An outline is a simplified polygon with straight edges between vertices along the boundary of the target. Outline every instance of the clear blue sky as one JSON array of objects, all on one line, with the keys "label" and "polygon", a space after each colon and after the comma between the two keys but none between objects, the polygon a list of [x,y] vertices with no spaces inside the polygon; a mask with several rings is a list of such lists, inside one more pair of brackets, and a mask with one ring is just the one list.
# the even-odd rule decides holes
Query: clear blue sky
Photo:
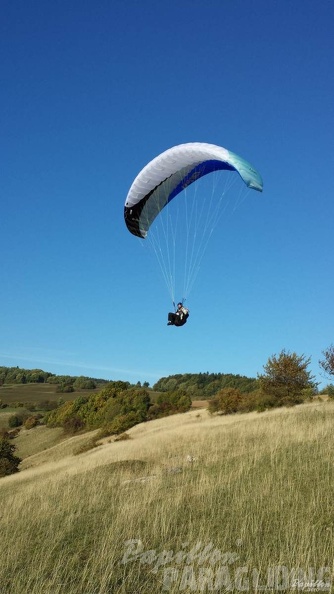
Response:
[{"label": "clear blue sky", "polygon": [[[289,0],[171,0],[162,3],[149,0],[70,0],[46,1],[2,0],[0,10],[1,85],[0,98],[0,205],[1,284],[0,289],[0,365],[42,369],[56,373],[155,383],[160,377],[177,373],[218,372],[257,376],[270,356],[284,349],[311,357],[310,371],[325,385],[318,364],[322,351],[334,341],[334,253],[333,246],[334,190],[334,5],[331,1]],[[130,185],[142,166],[162,151],[179,143],[197,141],[219,144],[245,157],[262,172],[264,193],[252,192],[233,218],[215,235],[188,304],[192,313],[185,328],[167,328],[166,320],[171,301],[158,269],[125,228],[122,209]]]}]

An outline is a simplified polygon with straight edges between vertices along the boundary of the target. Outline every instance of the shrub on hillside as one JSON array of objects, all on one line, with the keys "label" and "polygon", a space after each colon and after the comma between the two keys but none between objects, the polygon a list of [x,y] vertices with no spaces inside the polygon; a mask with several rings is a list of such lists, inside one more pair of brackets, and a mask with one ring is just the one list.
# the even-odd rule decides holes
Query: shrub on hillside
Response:
[{"label": "shrub on hillside", "polygon": [[107,400],[104,407],[100,411],[96,418],[99,427],[113,423],[116,418],[133,414],[137,420],[136,423],[147,420],[147,412],[151,403],[148,391],[143,388],[130,388],[113,394],[112,397]]},{"label": "shrub on hillside", "polygon": [[[267,393],[260,389],[249,393],[242,393],[238,390],[233,388],[225,388],[219,392],[216,396],[209,401],[209,412],[212,413],[224,414],[245,413],[253,411],[262,412],[277,407],[282,406],[285,401],[277,399],[277,394]],[[300,400],[295,399],[294,404],[299,403],[310,397],[310,391],[304,392],[302,391]],[[288,405],[292,405],[291,400]]]},{"label": "shrub on hillside", "polygon": [[240,390],[233,388],[223,388],[216,396],[209,401],[209,413],[231,414],[239,411],[241,407],[242,397]]},{"label": "shrub on hillside", "polygon": [[101,428],[105,435],[117,434],[122,433],[134,425],[141,422],[179,412],[184,412],[191,407],[191,397],[182,391],[167,393],[158,396],[156,404],[152,405],[149,392],[146,388],[131,387],[123,382],[110,382],[107,387],[97,393],[81,396],[64,404],[48,414],[46,420],[47,424],[52,427],[61,426],[68,432],[73,433],[82,429],[91,430]]},{"label": "shrub on hillside", "polygon": [[18,435],[20,433],[21,427],[17,427],[8,431],[8,438],[11,439],[15,439]]},{"label": "shrub on hillside", "polygon": [[59,426],[63,426],[66,421],[73,416],[81,418],[87,429],[92,429],[101,426],[100,415],[101,410],[105,407],[107,401],[111,398],[115,397],[117,393],[111,388],[106,388],[95,394],[79,396],[73,400],[65,402],[58,407],[58,408],[47,415],[46,421],[48,425],[54,427]]},{"label": "shrub on hillside", "polygon": [[150,406],[148,413],[148,420],[159,418],[173,414],[185,412],[189,410],[191,406],[192,402],[191,398],[185,391],[181,390],[177,390],[172,392],[160,394],[158,396],[155,403]]},{"label": "shrub on hillside", "polygon": [[278,406],[277,401],[277,399],[272,394],[268,394],[260,390],[259,389],[256,393],[256,404],[255,409],[259,412],[263,412],[270,409],[274,408]]},{"label": "shrub on hillside", "polygon": [[24,425],[25,429],[31,429],[37,426],[38,424],[38,418],[35,416],[30,416],[24,421]]},{"label": "shrub on hillside", "polygon": [[52,427],[63,426],[66,420],[71,417],[74,413],[74,401],[67,401],[59,407],[51,411],[47,414],[45,418],[46,420],[46,424]]},{"label": "shrub on hillside", "polygon": [[18,472],[18,467],[22,459],[14,455],[15,450],[15,446],[9,443],[8,439],[3,439],[3,437],[0,441],[0,477],[12,474]]},{"label": "shrub on hillside", "polygon": [[132,411],[126,414],[122,415],[117,415],[113,421],[103,426],[98,433],[97,438],[98,439],[112,435],[118,435],[125,432],[132,427],[146,420],[139,412]]},{"label": "shrub on hillside", "polygon": [[84,429],[85,428],[85,424],[83,420],[79,416],[75,415],[66,419],[63,425],[64,431],[69,434],[73,434],[78,432]]},{"label": "shrub on hillside", "polygon": [[26,419],[28,415],[26,414],[14,414],[8,418],[8,426],[11,428],[21,427]]},{"label": "shrub on hillside", "polygon": [[50,413],[47,418],[47,424],[51,426],[65,426],[72,417],[81,419],[84,427],[89,430],[99,428],[109,423],[112,423],[115,418],[121,415],[126,415],[131,412],[138,413],[139,422],[146,419],[147,411],[150,404],[150,399],[146,389],[133,389],[135,388],[124,389],[125,384],[120,382],[115,386],[116,382],[111,382],[109,386],[97,393],[85,396],[81,396],[71,401],[65,403],[56,410]]}]

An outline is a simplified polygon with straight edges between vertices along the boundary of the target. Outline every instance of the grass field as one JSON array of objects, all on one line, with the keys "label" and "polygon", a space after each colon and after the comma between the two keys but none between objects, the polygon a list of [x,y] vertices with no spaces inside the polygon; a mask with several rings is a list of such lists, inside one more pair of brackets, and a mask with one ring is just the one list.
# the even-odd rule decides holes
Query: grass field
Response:
[{"label": "grass field", "polygon": [[94,390],[84,390],[68,393],[63,393],[57,392],[58,384],[36,383],[29,383],[27,384],[16,384],[4,385],[0,387],[0,399],[9,405],[16,402],[27,403],[37,403],[43,401],[57,401],[61,398],[64,400],[72,400],[82,394],[88,394],[100,391],[101,387],[97,388]]},{"label": "grass field", "polygon": [[[43,427],[26,431],[26,439],[31,442],[31,454],[26,456],[21,473],[0,479],[1,521],[0,593],[6,594],[132,594],[209,592],[272,591],[296,592],[310,589],[330,592],[334,551],[333,536],[334,524],[333,499],[334,403],[318,402],[289,409],[224,417],[211,417],[206,410],[196,410],[136,426],[128,432],[130,439],[116,442],[107,439],[100,446],[80,455],[72,455],[79,445],[90,439],[90,434],[59,441],[60,436]],[[44,439],[43,450],[35,443]]]}]

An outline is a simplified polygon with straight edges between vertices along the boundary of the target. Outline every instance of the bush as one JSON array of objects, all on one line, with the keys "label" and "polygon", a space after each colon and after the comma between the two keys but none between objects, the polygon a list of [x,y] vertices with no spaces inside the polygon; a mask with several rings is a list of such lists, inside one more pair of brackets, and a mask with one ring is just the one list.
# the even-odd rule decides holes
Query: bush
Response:
[{"label": "bush", "polygon": [[18,472],[18,467],[22,459],[14,455],[15,450],[15,446],[9,443],[8,439],[0,439],[0,477],[12,474]]},{"label": "bush", "polygon": [[279,406],[277,402],[277,400],[274,395],[269,395],[259,390],[256,394],[256,404],[255,409],[259,412],[263,412],[272,408]]},{"label": "bush", "polygon": [[211,413],[230,414],[238,412],[241,408],[242,396],[241,392],[235,388],[223,388],[214,398],[209,401],[209,412]]},{"label": "bush", "polygon": [[111,382],[103,389],[97,393],[79,396],[73,400],[65,402],[55,410],[48,413],[45,420],[46,424],[52,427],[61,426],[69,433],[74,433],[83,429],[88,430],[101,429],[103,436],[118,434],[122,433],[134,425],[152,419],[189,410],[191,406],[191,397],[180,390],[175,392],[159,395],[156,404],[152,405],[149,392],[144,388],[132,388],[121,382]]},{"label": "bush", "polygon": [[78,416],[72,416],[65,420],[63,427],[65,432],[71,434],[77,433],[85,428],[85,424],[83,420]]},{"label": "bush", "polygon": [[10,416],[8,420],[8,426],[11,428],[19,427],[22,426],[25,419],[23,415],[19,415],[15,414],[11,416]]},{"label": "bush", "polygon": [[159,395],[156,402],[150,406],[148,413],[148,420],[152,420],[173,414],[187,412],[191,407],[192,401],[190,396],[182,390],[176,390],[178,391],[164,393]]},{"label": "bush", "polygon": [[102,427],[98,434],[97,439],[100,439],[112,435],[118,435],[124,432],[144,420],[140,412],[131,411],[129,413],[115,417],[113,421]]},{"label": "bush", "polygon": [[38,425],[38,419],[35,417],[37,416],[30,416],[25,420],[24,425],[25,429],[31,429]]},{"label": "bush", "polygon": [[8,431],[8,438],[11,439],[15,439],[18,435],[21,429],[20,427],[17,427]]}]

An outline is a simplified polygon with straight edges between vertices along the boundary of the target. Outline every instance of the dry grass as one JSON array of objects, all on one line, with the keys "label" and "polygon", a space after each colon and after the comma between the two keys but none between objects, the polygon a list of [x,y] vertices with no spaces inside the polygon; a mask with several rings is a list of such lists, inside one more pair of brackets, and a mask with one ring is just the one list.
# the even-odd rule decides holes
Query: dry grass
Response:
[{"label": "dry grass", "polygon": [[9,419],[13,414],[13,412],[12,411],[6,412],[2,412],[1,410],[0,415],[0,428],[3,428],[8,429],[8,425]]},{"label": "dry grass", "polygon": [[208,408],[209,402],[208,400],[194,400],[191,407],[192,409],[201,408]]},{"label": "dry grass", "polygon": [[[98,447],[79,456],[72,456],[73,449],[92,436],[83,435],[26,458],[24,472],[0,480],[1,516],[1,541],[0,594],[145,594],[168,591],[172,594],[194,592],[256,590],[256,570],[267,585],[268,568],[284,566],[288,572],[297,567],[307,570],[331,565],[334,555],[332,497],[333,483],[334,403],[319,403],[265,413],[211,418],[206,410],[199,410],[139,425],[128,431],[131,439],[117,442],[106,440]],[[125,564],[121,562],[132,538],[142,542],[142,553],[135,559],[131,556]],[[209,554],[200,558],[189,552],[198,544],[198,551],[216,549],[216,558]],[[247,568],[248,581],[240,582],[240,568]],[[284,591],[294,591],[290,577]],[[277,577],[272,578],[275,587],[281,586]]]}]

